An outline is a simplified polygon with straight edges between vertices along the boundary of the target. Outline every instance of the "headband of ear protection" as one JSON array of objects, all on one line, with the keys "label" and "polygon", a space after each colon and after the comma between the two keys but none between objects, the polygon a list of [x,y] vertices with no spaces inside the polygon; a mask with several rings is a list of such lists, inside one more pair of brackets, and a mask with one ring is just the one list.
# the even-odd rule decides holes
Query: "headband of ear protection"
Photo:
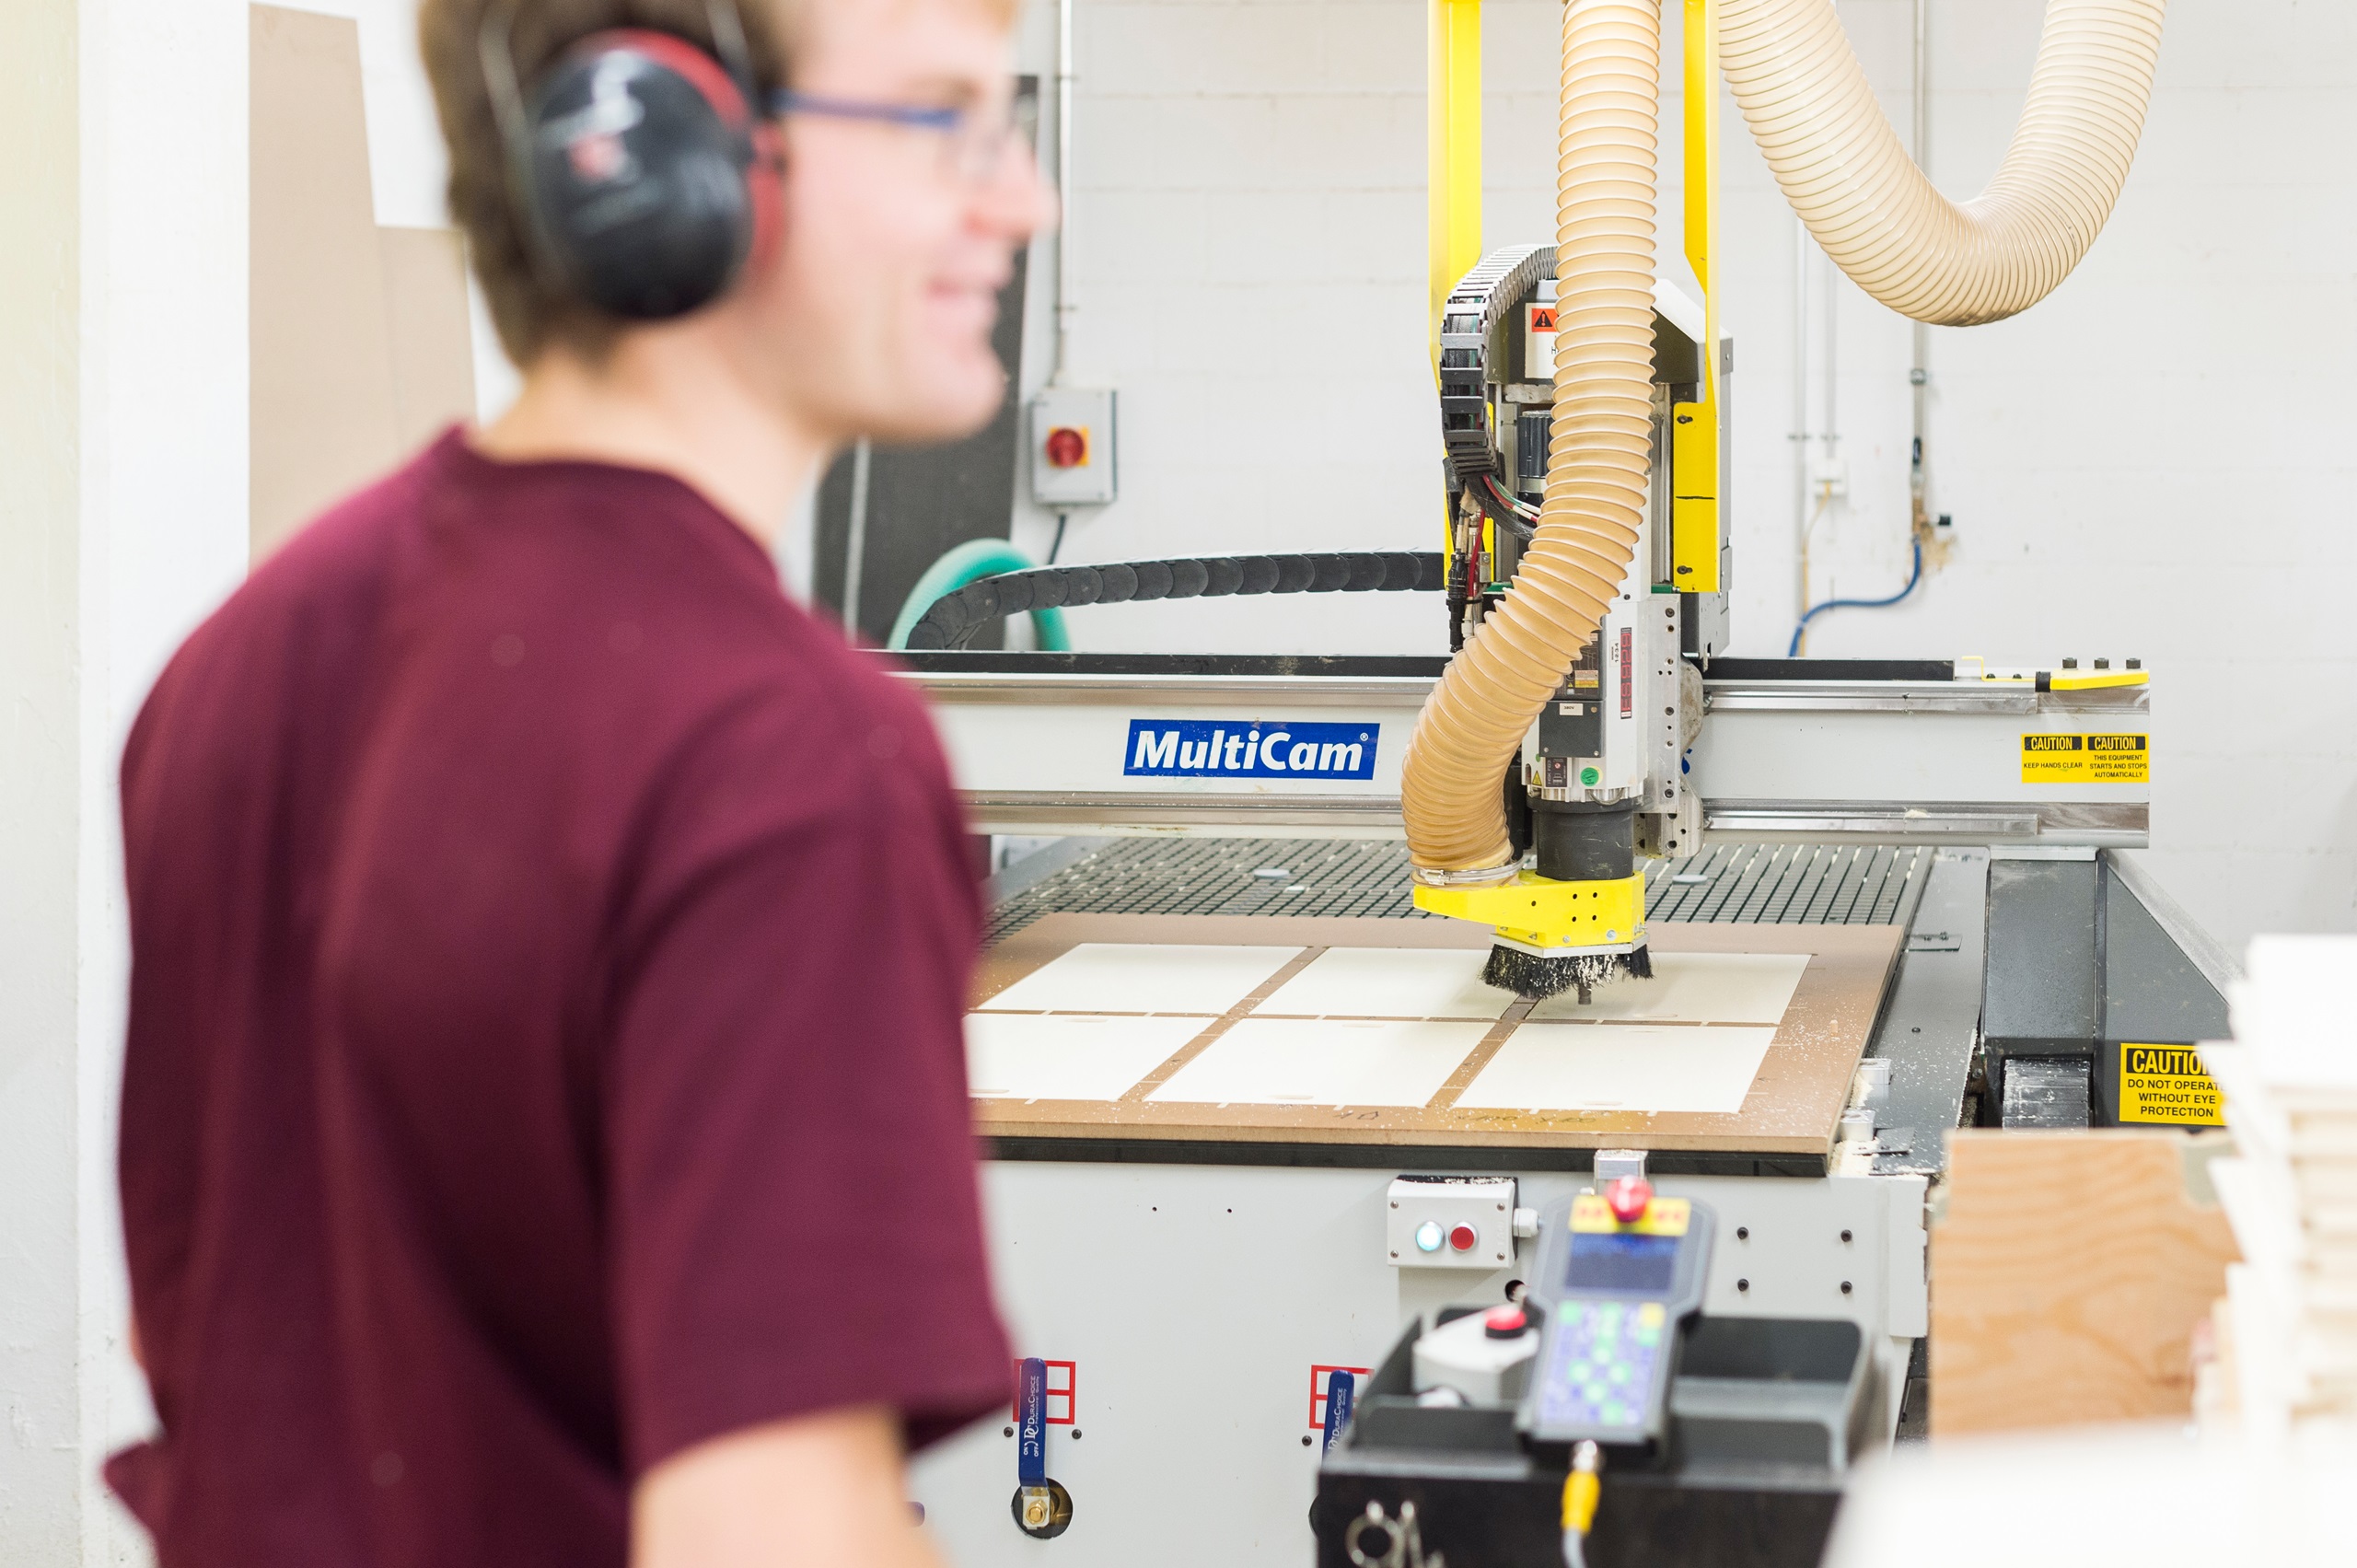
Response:
[{"label": "headband of ear protection", "polygon": [[774,244],[783,221],[777,180],[761,177],[783,160],[777,131],[755,112],[755,81],[733,0],[707,0],[718,57],[674,35],[638,28],[600,31],[568,47],[525,91],[518,83],[509,43],[517,0],[498,0],[486,15],[479,41],[485,81],[506,152],[511,191],[523,215],[535,264],[549,282],[604,313],[632,320],[667,319],[691,312],[726,295],[752,256]]}]

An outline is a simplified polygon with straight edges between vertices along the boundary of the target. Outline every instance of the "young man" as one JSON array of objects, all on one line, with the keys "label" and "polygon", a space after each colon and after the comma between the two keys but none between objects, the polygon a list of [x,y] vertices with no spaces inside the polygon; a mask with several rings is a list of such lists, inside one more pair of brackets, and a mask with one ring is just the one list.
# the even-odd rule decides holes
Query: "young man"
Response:
[{"label": "young man", "polygon": [[[975,0],[424,0],[421,29],[450,149],[452,203],[525,390],[490,428],[447,436],[402,471],[323,517],[265,564],[172,662],[133,732],[122,772],[134,962],[120,1158],[138,1342],[163,1430],[109,1470],[172,1567],[921,1565],[934,1561],[904,1493],[903,1454],[1005,1402],[1010,1364],[985,1281],[958,1028],[977,912],[945,767],[917,702],[781,592],[768,548],[828,454],[856,436],[936,439],[978,428],[1004,391],[988,332],[1014,250],[1050,213],[1027,148],[1009,136],[1004,5]],[[551,232],[641,207],[643,168],[674,157],[683,80],[749,157],[714,191],[750,214],[719,297],[681,316],[641,299],[618,315]],[[581,209],[526,212],[539,155]],[[572,109],[546,85],[583,60]]]}]

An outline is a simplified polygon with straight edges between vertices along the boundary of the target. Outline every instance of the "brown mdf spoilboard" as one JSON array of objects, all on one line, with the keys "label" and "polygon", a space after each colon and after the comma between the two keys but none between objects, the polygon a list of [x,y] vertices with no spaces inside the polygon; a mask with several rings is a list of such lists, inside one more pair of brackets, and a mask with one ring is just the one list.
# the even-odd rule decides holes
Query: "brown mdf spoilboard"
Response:
[{"label": "brown mdf spoilboard", "polygon": [[[1246,996],[1202,1022],[1185,1042],[1115,1099],[976,1098],[978,1131],[999,1139],[1553,1149],[1611,1147],[1821,1159],[1829,1153],[1852,1074],[1881,1007],[1901,936],[1898,927],[1657,923],[1648,935],[1654,954],[1797,954],[1807,960],[1737,1111],[1522,1110],[1459,1105],[1460,1098],[1528,1017],[1530,1005],[1515,1000],[1495,1020],[1464,1026],[1470,1048],[1429,1097],[1417,1105],[1205,1103],[1150,1098],[1329,948],[1487,949],[1489,934],[1464,923],[1371,918],[1055,914],[1043,917],[988,951],[978,973],[974,1005],[979,1008],[1083,943],[1160,947],[1195,946],[1295,949]],[[1576,1032],[1602,1026],[1573,1023],[1532,1026]]]}]

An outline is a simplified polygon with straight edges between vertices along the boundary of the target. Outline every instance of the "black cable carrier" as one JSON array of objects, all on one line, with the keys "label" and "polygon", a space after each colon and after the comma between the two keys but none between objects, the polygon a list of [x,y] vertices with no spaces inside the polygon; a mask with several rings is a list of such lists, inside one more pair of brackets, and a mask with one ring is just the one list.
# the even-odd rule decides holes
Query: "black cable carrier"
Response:
[{"label": "black cable carrier", "polygon": [[1557,248],[1551,245],[1508,246],[1490,252],[1453,287],[1443,308],[1439,377],[1442,421],[1451,495],[1458,494],[1480,476],[1497,474],[1498,440],[1492,427],[1488,381],[1524,379],[1516,374],[1492,377],[1491,358],[1511,342],[1504,313],[1554,271]]},{"label": "black cable carrier", "polygon": [[1399,552],[1231,556],[1034,568],[980,579],[936,600],[911,630],[906,645],[910,650],[962,649],[985,624],[996,619],[1044,609],[1189,598],[1307,592],[1440,590],[1446,584],[1442,557],[1436,552]]}]

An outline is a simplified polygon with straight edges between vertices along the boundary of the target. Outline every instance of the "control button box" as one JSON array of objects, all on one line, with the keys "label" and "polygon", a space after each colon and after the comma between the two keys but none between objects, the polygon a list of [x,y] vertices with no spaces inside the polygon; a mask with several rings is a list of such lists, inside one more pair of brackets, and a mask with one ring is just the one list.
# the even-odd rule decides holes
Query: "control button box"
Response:
[{"label": "control button box", "polygon": [[1491,1272],[1512,1264],[1516,1253],[1516,1183],[1514,1179],[1404,1175],[1392,1180],[1387,1193],[1386,1229],[1387,1260],[1398,1266]]}]

